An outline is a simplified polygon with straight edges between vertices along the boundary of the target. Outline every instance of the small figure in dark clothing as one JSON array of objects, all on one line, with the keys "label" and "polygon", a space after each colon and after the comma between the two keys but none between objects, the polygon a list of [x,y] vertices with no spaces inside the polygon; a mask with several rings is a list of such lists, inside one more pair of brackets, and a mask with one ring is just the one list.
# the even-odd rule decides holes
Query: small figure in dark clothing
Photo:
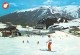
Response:
[{"label": "small figure in dark clothing", "polygon": [[21,42],[24,43],[24,40]]},{"label": "small figure in dark clothing", "polygon": [[28,39],[27,42],[28,43],[29,43]]},{"label": "small figure in dark clothing", "polygon": [[36,43],[39,44],[39,41]]}]

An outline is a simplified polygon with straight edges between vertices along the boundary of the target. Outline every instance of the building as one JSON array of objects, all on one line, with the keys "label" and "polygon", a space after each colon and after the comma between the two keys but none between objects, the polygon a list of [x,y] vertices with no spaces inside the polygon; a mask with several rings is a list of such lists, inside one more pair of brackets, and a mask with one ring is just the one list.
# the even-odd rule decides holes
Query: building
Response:
[{"label": "building", "polygon": [[2,37],[7,37],[11,35],[11,31],[7,29],[3,29],[2,32]]},{"label": "building", "polygon": [[38,24],[33,28],[38,29],[46,29],[46,24]]},{"label": "building", "polygon": [[13,36],[11,37],[17,36],[21,36],[21,34],[18,29],[17,30],[15,26],[10,26],[6,28],[5,28],[1,31],[2,35],[2,37],[6,37]]},{"label": "building", "polygon": [[76,27],[74,28],[69,30],[70,33],[73,33],[77,35],[80,35],[80,29]]}]

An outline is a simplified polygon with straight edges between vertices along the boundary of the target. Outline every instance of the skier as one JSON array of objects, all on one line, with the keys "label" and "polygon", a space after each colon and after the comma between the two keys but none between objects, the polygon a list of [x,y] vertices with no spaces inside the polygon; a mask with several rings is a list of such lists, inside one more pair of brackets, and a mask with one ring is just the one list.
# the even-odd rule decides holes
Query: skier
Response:
[{"label": "skier", "polygon": [[29,43],[28,39],[27,42],[28,43]]},{"label": "skier", "polygon": [[36,43],[39,44],[39,41]]},{"label": "skier", "polygon": [[51,35],[48,35],[49,39],[46,43],[48,43],[48,51],[51,51],[51,48],[52,40],[50,36]]},{"label": "skier", "polygon": [[24,40],[21,42],[24,43]]}]

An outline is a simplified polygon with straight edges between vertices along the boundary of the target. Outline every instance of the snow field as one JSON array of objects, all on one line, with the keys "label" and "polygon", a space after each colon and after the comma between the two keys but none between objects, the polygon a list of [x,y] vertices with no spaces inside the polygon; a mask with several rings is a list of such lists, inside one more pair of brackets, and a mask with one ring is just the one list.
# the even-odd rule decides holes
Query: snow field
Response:
[{"label": "snow field", "polygon": [[[47,49],[47,45],[46,41],[48,40],[48,35],[43,35],[45,36],[40,35],[42,36],[38,35],[33,35],[29,37],[28,37],[25,35],[21,37],[13,37],[15,38],[4,37],[6,38],[2,37],[0,39],[0,47],[1,51],[0,49],[0,55],[80,55],[80,51],[79,53],[80,49],[80,46],[79,41],[80,43],[80,38],[78,37],[76,37],[72,35],[59,31],[55,31],[57,32],[50,34],[52,39],[52,43],[51,47],[52,51],[56,51],[56,52],[42,51],[39,50],[42,49]],[[29,42],[30,43],[27,43],[27,39]],[[39,44],[36,43],[39,41]],[[24,39],[24,44],[23,42]],[[67,35],[69,36],[66,36]]]}]

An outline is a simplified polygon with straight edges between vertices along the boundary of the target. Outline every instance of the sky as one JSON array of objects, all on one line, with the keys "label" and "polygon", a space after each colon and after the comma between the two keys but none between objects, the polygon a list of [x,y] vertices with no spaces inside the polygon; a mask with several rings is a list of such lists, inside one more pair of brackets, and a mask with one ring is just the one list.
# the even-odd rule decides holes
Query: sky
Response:
[{"label": "sky", "polygon": [[[3,16],[10,13],[15,11],[27,9],[34,8],[42,6],[62,6],[75,5],[80,5],[80,0],[0,0],[0,16]],[[5,1],[6,2],[9,4],[9,8],[7,9],[3,9],[2,5]]]}]

